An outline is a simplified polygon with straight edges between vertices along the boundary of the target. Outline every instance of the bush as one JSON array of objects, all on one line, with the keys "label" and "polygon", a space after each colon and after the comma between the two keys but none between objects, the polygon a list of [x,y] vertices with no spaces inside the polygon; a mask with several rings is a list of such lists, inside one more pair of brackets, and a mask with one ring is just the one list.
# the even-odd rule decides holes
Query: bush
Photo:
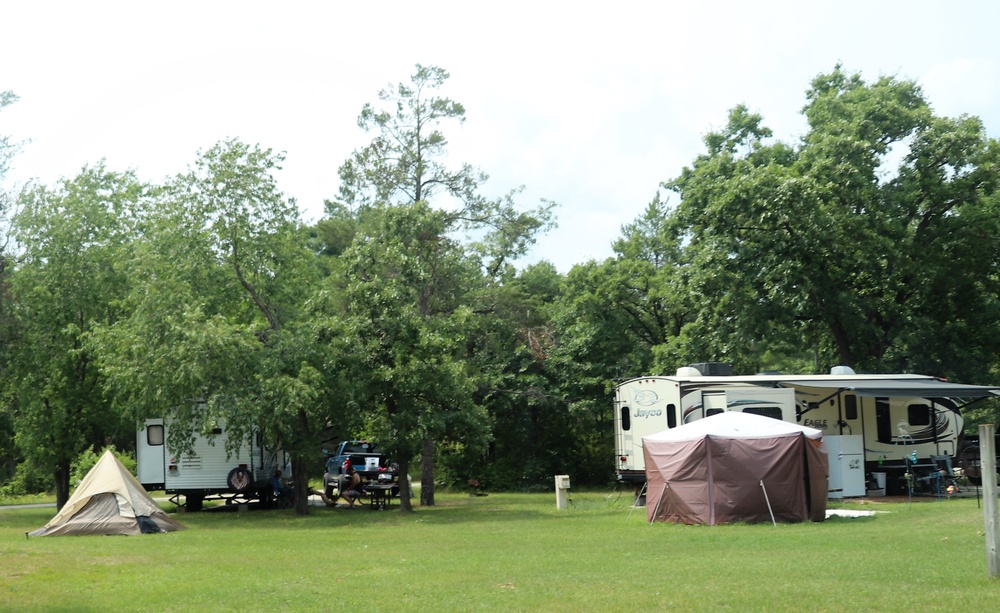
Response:
[{"label": "bush", "polygon": [[21,462],[17,467],[11,479],[0,488],[0,498],[10,498],[46,492],[52,485],[52,475],[42,471],[36,467],[26,462]]},{"label": "bush", "polygon": [[[79,455],[74,461],[71,466],[71,488],[76,488],[87,474],[94,466],[103,454],[105,450],[98,453],[91,447]],[[132,455],[128,453],[118,451],[113,445],[105,449],[110,449],[122,464],[134,475],[136,474],[136,461]]]}]

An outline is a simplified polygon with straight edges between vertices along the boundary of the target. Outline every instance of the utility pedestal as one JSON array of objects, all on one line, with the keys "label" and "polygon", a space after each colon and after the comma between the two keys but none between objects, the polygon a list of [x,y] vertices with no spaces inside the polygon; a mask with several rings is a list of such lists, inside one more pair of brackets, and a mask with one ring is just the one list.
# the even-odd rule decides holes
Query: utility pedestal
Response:
[{"label": "utility pedestal", "polygon": [[557,509],[568,509],[568,491],[570,487],[570,479],[568,475],[556,475],[555,479],[556,501]]}]

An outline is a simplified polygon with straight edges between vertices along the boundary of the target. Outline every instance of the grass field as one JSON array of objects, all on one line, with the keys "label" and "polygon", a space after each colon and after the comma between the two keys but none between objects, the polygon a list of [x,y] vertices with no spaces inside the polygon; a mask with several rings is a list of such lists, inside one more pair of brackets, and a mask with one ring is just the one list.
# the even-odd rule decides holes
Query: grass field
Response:
[{"label": "grass field", "polygon": [[129,537],[54,537],[26,539],[25,533],[46,523],[55,512],[53,508],[0,510],[0,609],[25,611],[163,611],[168,610],[259,611],[473,611],[477,610],[612,611],[658,610],[705,611],[857,611],[992,610],[1000,599],[1000,582],[987,579],[982,512],[975,499],[922,500],[911,503],[843,503],[831,506],[886,511],[870,518],[835,518],[816,524],[697,526],[646,524],[643,508],[631,513],[628,495],[574,492],[571,508],[558,512],[552,494],[438,495],[439,505],[404,516],[397,512],[317,508],[306,518],[289,511],[209,512],[176,515],[190,529],[170,534]]}]

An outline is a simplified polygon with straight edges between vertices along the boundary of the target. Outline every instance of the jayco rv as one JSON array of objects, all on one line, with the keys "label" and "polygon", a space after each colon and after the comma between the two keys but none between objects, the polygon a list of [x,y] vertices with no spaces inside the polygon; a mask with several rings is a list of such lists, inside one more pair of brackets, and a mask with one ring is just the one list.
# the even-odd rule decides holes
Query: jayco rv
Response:
[{"label": "jayco rv", "polygon": [[837,367],[828,375],[792,375],[770,374],[732,376],[725,365],[710,363],[679,369],[676,376],[646,376],[624,381],[615,388],[614,419],[617,476],[620,482],[640,485],[646,481],[641,438],[723,411],[739,411],[772,417],[822,430],[825,436],[861,436],[865,474],[876,471],[883,465],[903,465],[905,458],[958,455],[963,423],[961,412],[964,400],[1000,395],[1000,387],[953,384],[930,376],[901,374],[859,375],[845,367]]}]

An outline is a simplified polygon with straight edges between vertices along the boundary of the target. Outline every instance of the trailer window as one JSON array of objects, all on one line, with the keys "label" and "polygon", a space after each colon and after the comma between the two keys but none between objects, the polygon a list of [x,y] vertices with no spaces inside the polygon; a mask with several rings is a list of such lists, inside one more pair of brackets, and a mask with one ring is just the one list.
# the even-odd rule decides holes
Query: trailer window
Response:
[{"label": "trailer window", "polygon": [[666,408],[667,414],[667,422],[668,428],[672,428],[676,427],[677,423],[676,408],[674,404],[668,404]]},{"label": "trailer window", "polygon": [[927,426],[931,424],[930,407],[929,405],[921,404],[910,404],[908,407],[908,421],[911,426]]},{"label": "trailer window", "polygon": [[744,413],[746,413],[768,417],[779,420],[782,420],[782,411],[780,407],[774,406],[766,406],[764,407],[750,407],[743,410]]},{"label": "trailer window", "polygon": [[621,426],[623,431],[626,431],[630,430],[630,412],[628,406],[623,406],[621,410]]},{"label": "trailer window", "polygon": [[146,429],[147,435],[147,445],[152,446],[159,446],[164,444],[164,425],[148,425]]},{"label": "trailer window", "polygon": [[724,412],[723,409],[715,408],[710,408],[706,410],[706,417],[709,416],[715,415]]},{"label": "trailer window", "polygon": [[854,420],[858,419],[857,398],[854,394],[849,394],[844,396],[844,403],[845,419]]}]

